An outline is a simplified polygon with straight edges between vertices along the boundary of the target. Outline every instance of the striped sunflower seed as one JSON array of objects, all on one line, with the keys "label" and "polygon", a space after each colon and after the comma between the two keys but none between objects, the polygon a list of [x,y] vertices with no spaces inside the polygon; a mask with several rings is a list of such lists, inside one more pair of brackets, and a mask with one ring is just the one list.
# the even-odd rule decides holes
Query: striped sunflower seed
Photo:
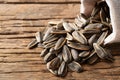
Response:
[{"label": "striped sunflower seed", "polygon": [[74,61],[72,61],[72,62],[68,64],[68,68],[72,71],[78,72],[78,73],[83,71],[83,69],[79,63]]}]

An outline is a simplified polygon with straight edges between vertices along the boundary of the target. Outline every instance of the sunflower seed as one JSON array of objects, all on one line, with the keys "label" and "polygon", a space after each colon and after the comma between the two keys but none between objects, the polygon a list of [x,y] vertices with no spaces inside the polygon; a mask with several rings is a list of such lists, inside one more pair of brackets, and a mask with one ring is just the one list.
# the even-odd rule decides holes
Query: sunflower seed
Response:
[{"label": "sunflower seed", "polygon": [[91,56],[87,61],[89,64],[93,64],[97,62],[98,58],[97,54],[95,54]]},{"label": "sunflower seed", "polygon": [[56,29],[59,30],[63,30],[64,29],[63,26],[63,19],[61,22],[56,25]]},{"label": "sunflower seed", "polygon": [[53,29],[55,28],[51,27],[47,29],[43,37],[43,41],[45,41],[48,37],[50,34],[52,30],[55,30]]},{"label": "sunflower seed", "polygon": [[[89,61],[87,60],[89,59],[94,55],[96,54],[95,51],[91,51],[93,52],[90,52],[90,55],[86,57],[81,60],[81,63],[84,63],[85,61]],[[93,61],[94,62],[97,60]]]},{"label": "sunflower seed", "polygon": [[95,24],[90,24],[85,27],[85,30],[97,29],[100,30],[103,28],[103,24],[99,23],[93,23]]},{"label": "sunflower seed", "polygon": [[92,17],[94,17],[100,12],[101,8],[101,6],[97,5],[93,10],[91,14]]},{"label": "sunflower seed", "polygon": [[61,48],[62,46],[63,48],[64,43],[65,45],[66,39],[62,37],[56,42],[54,49],[57,50]]},{"label": "sunflower seed", "polygon": [[42,32],[36,32],[35,35],[37,42],[42,42]]},{"label": "sunflower seed", "polygon": [[75,23],[80,29],[82,27],[83,23],[77,18],[75,18]]},{"label": "sunflower seed", "polygon": [[62,22],[63,21],[49,21],[48,24],[54,26],[52,25],[56,25]]},{"label": "sunflower seed", "polygon": [[65,62],[70,62],[72,60],[72,56],[70,51],[68,47],[65,45],[63,47],[62,55]]},{"label": "sunflower seed", "polygon": [[56,57],[55,54],[54,54],[50,52],[46,55],[45,55],[44,59],[45,63],[49,62],[50,61]]},{"label": "sunflower seed", "polygon": [[85,30],[84,29],[83,34],[97,34],[101,32],[99,29],[92,29],[90,30]]},{"label": "sunflower seed", "polygon": [[86,57],[90,55],[90,52],[88,51],[84,51],[79,53],[79,57],[82,58]]},{"label": "sunflower seed", "polygon": [[93,46],[95,50],[95,51],[97,54],[101,59],[105,59],[109,60],[113,62],[113,58],[111,57],[112,55],[106,51],[104,50],[106,49],[104,49],[99,45],[96,43],[94,43]]},{"label": "sunflower seed", "polygon": [[97,40],[97,34],[94,34],[88,41],[89,45],[92,46],[93,46],[93,42],[94,44]]},{"label": "sunflower seed", "polygon": [[74,60],[77,61],[79,57],[78,52],[76,49],[71,49],[71,53]]},{"label": "sunflower seed", "polygon": [[68,64],[68,68],[72,71],[79,72],[83,71],[83,69],[79,63],[74,61]]},{"label": "sunflower seed", "polygon": [[79,30],[79,27],[74,24],[76,23],[68,23],[70,27],[74,29],[75,30]]},{"label": "sunflower seed", "polygon": [[65,76],[67,73],[67,67],[65,62],[63,61],[60,66],[58,70],[58,75],[61,76]]},{"label": "sunflower seed", "polygon": [[63,24],[64,29],[69,32],[72,32],[74,29],[71,27],[70,26],[67,22],[64,21]]},{"label": "sunflower seed", "polygon": [[44,40],[45,41],[43,42],[48,41],[56,37],[60,37],[55,34],[51,34],[46,38],[48,39]]},{"label": "sunflower seed", "polygon": [[104,32],[103,32],[101,36],[99,38],[96,43],[99,45],[103,44],[104,41],[108,34],[108,31]]},{"label": "sunflower seed", "polygon": [[66,34],[68,32],[64,30],[55,30],[50,32],[53,34]]},{"label": "sunflower seed", "polygon": [[84,18],[82,19],[87,20],[88,19],[87,16],[82,13],[80,13],[81,18]]},{"label": "sunflower seed", "polygon": [[54,37],[50,39],[43,42],[43,44],[47,44],[58,40],[59,37]]},{"label": "sunflower seed", "polygon": [[84,23],[86,23],[88,19],[87,18],[83,13],[80,13],[80,20]]},{"label": "sunflower seed", "polygon": [[102,22],[106,22],[106,15],[102,7],[100,13],[100,18]]},{"label": "sunflower seed", "polygon": [[45,47],[43,48],[49,48],[54,47],[57,41],[53,41],[53,42],[42,45]]},{"label": "sunflower seed", "polygon": [[67,33],[66,39],[69,40],[73,40],[73,38],[71,34]]},{"label": "sunflower seed", "polygon": [[49,52],[48,49],[44,49],[44,51],[43,49],[40,55],[42,57],[43,57]]},{"label": "sunflower seed", "polygon": [[37,41],[35,38],[33,41],[28,44],[27,48],[29,49],[37,47],[38,42]]},{"label": "sunflower seed", "polygon": [[60,64],[63,60],[62,53],[59,53],[57,57],[60,59]]},{"label": "sunflower seed", "polygon": [[87,40],[83,34],[77,31],[74,31],[72,34],[72,35],[76,40],[82,44],[87,44]]},{"label": "sunflower seed", "polygon": [[61,63],[60,62],[60,58],[57,57],[55,58],[51,61],[50,60],[49,68],[53,70],[57,70],[59,67]]},{"label": "sunflower seed", "polygon": [[48,62],[47,65],[47,69],[53,74],[57,76],[58,74],[58,72],[59,71],[55,70],[50,69],[50,63],[52,62]]},{"label": "sunflower seed", "polygon": [[72,48],[79,50],[90,50],[90,46],[84,45],[80,43],[73,42],[67,41],[67,45]]}]

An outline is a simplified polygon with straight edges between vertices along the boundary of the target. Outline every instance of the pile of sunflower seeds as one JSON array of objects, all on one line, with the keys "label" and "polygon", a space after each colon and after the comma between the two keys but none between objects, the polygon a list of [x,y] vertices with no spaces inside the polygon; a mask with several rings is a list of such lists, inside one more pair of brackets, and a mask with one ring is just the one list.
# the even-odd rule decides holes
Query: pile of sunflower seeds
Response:
[{"label": "pile of sunflower seeds", "polygon": [[69,22],[64,20],[58,21],[51,21],[47,24],[49,24],[49,27],[46,28],[44,32],[39,32],[35,33],[35,37],[37,38],[27,45],[29,49],[37,47],[43,47],[43,51],[41,52],[40,56],[44,58],[44,60],[47,65],[47,69],[52,73],[57,76],[64,76],[66,75],[68,71],[82,72],[83,70],[82,64],[93,64],[99,61],[100,60],[107,60],[113,62],[114,60],[110,52],[104,48],[103,44],[106,37],[112,32],[110,19],[109,10],[108,6],[107,6],[106,2],[102,1],[101,1],[97,3],[91,14],[91,17],[88,18],[83,14],[78,15],[74,22]]}]

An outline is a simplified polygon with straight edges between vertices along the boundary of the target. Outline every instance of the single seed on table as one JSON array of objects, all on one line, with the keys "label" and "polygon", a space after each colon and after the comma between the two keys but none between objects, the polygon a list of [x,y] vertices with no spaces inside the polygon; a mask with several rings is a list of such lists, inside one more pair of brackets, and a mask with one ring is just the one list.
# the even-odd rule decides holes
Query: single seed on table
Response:
[{"label": "single seed on table", "polygon": [[38,43],[36,39],[35,39],[27,45],[27,48],[30,49],[35,47],[35,45],[36,47]]},{"label": "single seed on table", "polygon": [[40,55],[42,57],[43,57],[49,52],[48,49],[44,49],[44,51],[43,49]]}]

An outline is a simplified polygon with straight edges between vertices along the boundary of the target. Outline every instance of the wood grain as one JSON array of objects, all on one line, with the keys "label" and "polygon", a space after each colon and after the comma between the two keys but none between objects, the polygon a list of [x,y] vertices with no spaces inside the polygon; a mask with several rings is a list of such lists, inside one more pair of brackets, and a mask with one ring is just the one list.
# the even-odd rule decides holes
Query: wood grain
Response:
[{"label": "wood grain", "polygon": [[32,4],[15,4],[17,5],[11,4],[0,4],[0,20],[27,20],[29,19],[34,20],[49,19],[55,19],[59,18],[57,19],[68,18],[74,18],[76,15],[77,14],[79,13],[79,10],[78,10],[80,5],[78,4],[53,4],[55,5],[51,4],[34,4],[36,5]]},{"label": "wood grain", "polygon": [[53,20],[61,20],[62,18],[66,19],[70,21],[73,21],[77,14],[79,14],[79,0],[0,0],[0,49],[0,80],[65,80],[114,80],[119,80],[120,78],[120,49],[119,51],[120,46],[113,46],[113,47],[109,49],[112,50],[112,54],[114,55],[115,60],[113,63],[101,62],[98,63],[94,65],[83,65],[83,66],[85,70],[84,72],[80,73],[69,72],[67,76],[63,78],[60,78],[53,75],[46,69],[46,66],[43,60],[43,58],[40,58],[39,55],[42,50],[41,48],[32,49],[30,50],[26,48],[27,44],[32,40],[34,39],[34,34],[35,32],[44,30],[47,25],[48,21]]},{"label": "wood grain", "polygon": [[18,4],[22,3],[26,4],[24,3],[33,3],[31,4],[35,3],[39,4],[37,3],[47,3],[45,4],[52,3],[56,3],[54,4],[59,3],[64,3],[62,4],[69,3],[73,3],[71,4],[75,3],[79,3],[81,1],[79,0],[0,0],[1,3],[20,3]]}]

